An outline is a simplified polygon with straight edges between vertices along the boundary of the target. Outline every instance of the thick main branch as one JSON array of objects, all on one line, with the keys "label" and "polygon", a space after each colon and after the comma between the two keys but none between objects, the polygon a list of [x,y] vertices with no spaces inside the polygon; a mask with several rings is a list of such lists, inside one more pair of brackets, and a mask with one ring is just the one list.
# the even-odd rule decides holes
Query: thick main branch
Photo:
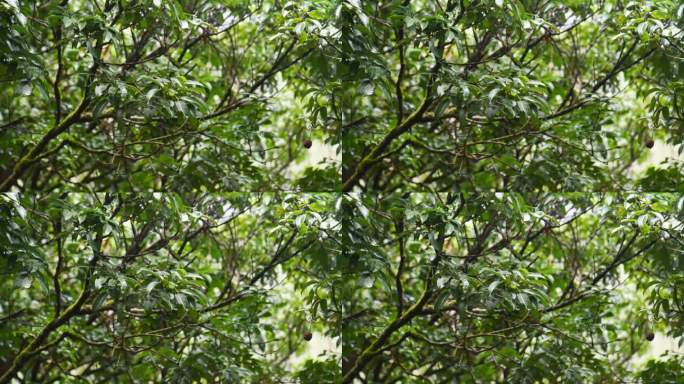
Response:
[{"label": "thick main branch", "polygon": [[8,191],[16,182],[28,169],[33,164],[40,159],[40,157],[50,142],[68,129],[72,125],[77,122],[81,114],[85,109],[89,101],[87,93],[86,93],[76,109],[72,111],[69,115],[58,123],[43,136],[39,143],[34,146],[29,152],[14,164],[11,174],[0,183],[0,192]]}]

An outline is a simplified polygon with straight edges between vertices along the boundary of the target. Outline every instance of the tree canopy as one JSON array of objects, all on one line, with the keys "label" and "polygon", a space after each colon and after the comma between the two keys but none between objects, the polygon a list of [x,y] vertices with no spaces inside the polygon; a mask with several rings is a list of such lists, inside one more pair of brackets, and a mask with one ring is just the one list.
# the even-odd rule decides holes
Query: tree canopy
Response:
[{"label": "tree canopy", "polygon": [[[388,1],[328,0],[287,2],[269,1],[135,1],[93,0],[41,2],[6,0],[0,2],[0,140],[0,190],[51,190],[62,184],[74,190],[274,190],[445,190],[454,185],[473,190],[553,190],[560,191],[634,189],[649,191],[682,190],[680,157],[640,167],[652,152],[680,145],[684,139],[682,104],[684,6],[675,1],[399,0]],[[341,164],[333,158],[301,169],[292,166],[305,159],[313,142],[317,151],[325,143],[344,155]]]},{"label": "tree canopy", "polygon": [[[684,383],[684,109],[684,2],[675,0],[0,0],[0,384],[57,383],[386,383]],[[664,338],[680,348],[654,357],[653,347]]]},{"label": "tree canopy", "polygon": [[325,118],[318,95],[326,77],[320,69],[321,42],[307,30],[320,28],[323,21],[305,5],[283,4],[277,1],[142,1],[89,0],[44,2],[4,0],[0,2],[0,182],[0,192],[19,186],[23,190],[51,190],[64,186],[77,191],[117,189],[122,190],[208,190],[212,191],[301,189],[308,190],[334,190],[339,180],[339,163],[330,160],[293,174],[290,166],[307,157],[306,140],[316,140],[316,146],[337,144],[336,126],[321,124]]},{"label": "tree canopy", "polygon": [[684,6],[674,1],[596,1],[478,0],[408,1],[348,1],[340,7],[336,76],[355,87],[356,96],[345,107],[343,139],[343,191],[448,190],[454,185],[466,190],[490,189],[512,191],[543,190],[568,191],[634,189],[657,191],[682,189],[681,162],[671,160],[649,172],[634,172],[634,164],[644,161],[656,141],[679,145],[684,140],[683,45]]},{"label": "tree canopy", "polygon": [[173,194],[33,196],[0,195],[0,370],[0,383],[9,383],[13,376],[24,383],[96,383],[100,382],[231,383],[332,383],[339,370],[339,358],[334,349],[297,359],[313,335],[338,336],[338,300],[334,288],[339,277],[336,266],[338,222],[332,209],[335,195],[237,194],[183,196]]},{"label": "tree canopy", "polygon": [[682,252],[683,198],[677,195],[587,194],[416,194],[407,195],[352,195],[345,197],[342,238],[349,252],[344,272],[355,277],[344,287],[343,358],[343,383],[625,383],[680,383],[684,374],[682,353],[660,356],[642,368],[631,363],[634,356],[644,352],[657,331],[684,343],[684,256]]}]

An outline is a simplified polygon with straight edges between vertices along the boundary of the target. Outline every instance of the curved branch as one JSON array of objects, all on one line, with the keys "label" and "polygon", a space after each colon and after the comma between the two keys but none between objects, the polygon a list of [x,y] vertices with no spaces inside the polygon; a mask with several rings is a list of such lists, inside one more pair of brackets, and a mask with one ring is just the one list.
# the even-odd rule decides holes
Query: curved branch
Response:
[{"label": "curved branch", "polygon": [[[90,295],[90,287],[94,268],[100,256],[100,250],[95,248],[93,257],[89,263],[88,270],[84,281],[83,288],[77,300],[47,324],[33,340],[16,355],[11,364],[0,376],[0,384],[8,384],[24,365],[34,356],[39,352],[45,349],[44,343],[52,333],[66,323],[73,317],[79,314],[83,305]],[[99,245],[103,237],[99,236],[96,242]],[[54,345],[50,342],[49,346]]]}]

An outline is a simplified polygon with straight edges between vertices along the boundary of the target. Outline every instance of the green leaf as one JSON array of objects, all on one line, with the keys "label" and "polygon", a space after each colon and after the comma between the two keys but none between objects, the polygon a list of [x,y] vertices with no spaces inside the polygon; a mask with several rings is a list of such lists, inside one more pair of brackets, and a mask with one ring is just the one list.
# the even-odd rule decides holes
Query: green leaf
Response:
[{"label": "green leaf", "polygon": [[22,277],[18,277],[15,281],[15,286],[26,289],[30,288],[32,285],[33,279],[29,276],[20,276]]},{"label": "green leaf", "polygon": [[501,281],[500,280],[496,280],[489,284],[488,289],[490,296],[496,288],[500,285]]}]

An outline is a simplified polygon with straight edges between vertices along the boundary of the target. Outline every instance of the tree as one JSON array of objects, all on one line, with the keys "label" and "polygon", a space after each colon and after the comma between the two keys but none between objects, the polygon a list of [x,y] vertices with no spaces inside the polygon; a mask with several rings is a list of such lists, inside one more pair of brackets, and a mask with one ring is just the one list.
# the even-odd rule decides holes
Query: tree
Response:
[{"label": "tree", "polygon": [[214,191],[294,189],[335,190],[339,165],[330,161],[305,169],[306,174],[291,171],[291,166],[306,157],[305,140],[317,139],[336,146],[335,128],[320,124],[315,92],[325,77],[319,69],[320,41],[307,35],[307,28],[321,27],[321,22],[307,14],[309,7],[270,1],[136,1],[90,0],[42,2],[7,0],[0,4],[0,190],[52,190],[63,185],[78,191],[118,189],[125,191],[163,190],[188,191],[201,189]]},{"label": "tree", "polygon": [[235,382],[258,383],[311,382],[332,383],[339,371],[339,356],[328,351],[296,364],[292,358],[307,348],[306,331],[331,337],[338,335],[339,299],[334,290],[339,277],[336,267],[336,233],[340,227],[333,210],[334,195],[234,194],[219,195],[133,194],[79,194],[18,197],[11,194],[0,195],[0,263],[3,274],[0,285],[0,383],[10,383],[13,377],[24,383],[129,382]]},{"label": "tree", "polygon": [[357,96],[343,106],[343,191],[446,190],[457,184],[461,190],[488,190],[525,191],[546,189],[563,191],[633,189],[653,191],[682,191],[681,162],[671,161],[646,173],[634,173],[634,165],[644,160],[657,140],[679,146],[684,138],[683,90],[684,6],[674,1],[606,1],[411,0],[403,1],[350,1],[339,4],[336,26],[340,30],[334,72]]},{"label": "tree", "polygon": [[[283,383],[423,383],[682,382],[682,355],[674,352],[637,365],[654,338],[665,336],[684,344],[683,197],[672,193],[684,191],[684,163],[678,158],[653,162],[664,146],[684,154],[684,4],[673,0],[622,1],[618,0],[172,0],[0,0],[0,337],[0,384],[60,382]],[[313,352],[323,338],[336,346]]]},{"label": "tree", "polygon": [[662,382],[682,382],[681,354],[665,356],[648,363],[641,371],[629,361],[647,349],[649,332],[657,331],[684,342],[683,328],[684,258],[682,254],[682,197],[677,195],[587,194],[413,194],[407,195],[348,195],[344,201],[342,238],[348,250],[346,269],[347,278],[343,340],[343,383],[492,383],[581,382],[585,383]]}]

